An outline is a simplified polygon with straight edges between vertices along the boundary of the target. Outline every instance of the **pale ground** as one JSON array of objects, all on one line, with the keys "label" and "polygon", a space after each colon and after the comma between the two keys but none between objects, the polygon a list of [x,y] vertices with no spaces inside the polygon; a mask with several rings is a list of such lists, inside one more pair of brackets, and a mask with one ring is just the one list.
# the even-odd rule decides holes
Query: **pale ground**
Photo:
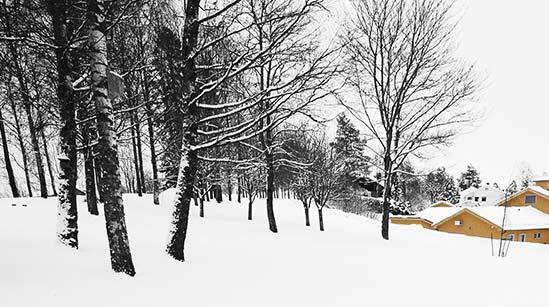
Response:
[{"label": "pale ground", "polygon": [[55,243],[56,199],[0,199],[0,306],[95,306],[301,306],[548,306],[546,291],[549,275],[549,246],[526,243],[513,243],[506,258],[491,257],[490,240],[434,232],[411,226],[391,226],[391,241],[381,240],[379,222],[333,210],[325,211],[325,232],[318,231],[316,210],[311,210],[312,227],[304,227],[302,207],[293,200],[275,200],[279,234],[270,233],[267,228],[264,200],[256,202],[254,221],[246,221],[246,205],[234,203],[206,203],[206,218],[199,218],[197,207],[192,206],[186,250],[186,263],[173,261],[164,252],[170,212],[166,194],[160,207],[153,206],[150,196],[125,195],[128,229],[137,275],[133,278],[111,272],[103,218],[88,215],[84,203],[80,208],[80,250],[74,251]]}]

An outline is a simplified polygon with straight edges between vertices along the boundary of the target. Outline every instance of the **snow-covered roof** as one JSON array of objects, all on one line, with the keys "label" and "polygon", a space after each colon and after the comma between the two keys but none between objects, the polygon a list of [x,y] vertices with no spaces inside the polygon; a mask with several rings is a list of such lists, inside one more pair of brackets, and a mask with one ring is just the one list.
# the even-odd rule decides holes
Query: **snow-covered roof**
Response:
[{"label": "snow-covered roof", "polygon": [[543,188],[539,186],[530,186],[527,188],[543,195],[547,197],[549,197],[549,190]]},{"label": "snow-covered roof", "polygon": [[543,229],[549,228],[549,215],[546,214],[530,206],[510,207],[482,206],[484,207],[472,207],[462,210],[469,210],[489,221],[499,226],[502,224],[504,215],[506,213],[504,230],[509,230]]},{"label": "snow-covered roof", "polygon": [[505,197],[499,200],[495,205],[498,206],[505,204],[506,200],[508,201],[524,193],[529,191],[537,193],[549,199],[549,190],[545,189],[541,187],[537,186],[533,185],[535,186],[529,186],[524,189],[517,192],[511,195],[506,198]]},{"label": "snow-covered roof", "polygon": [[431,207],[417,213],[416,216],[429,221],[435,224],[441,221],[462,210],[462,208],[456,207]]},{"label": "snow-covered roof", "polygon": [[540,177],[539,177],[532,179],[533,182],[548,181],[549,181],[549,176],[542,176]]},{"label": "snow-covered roof", "polygon": [[472,186],[460,192],[460,195],[466,195],[471,193],[477,190],[477,188],[476,188]]}]

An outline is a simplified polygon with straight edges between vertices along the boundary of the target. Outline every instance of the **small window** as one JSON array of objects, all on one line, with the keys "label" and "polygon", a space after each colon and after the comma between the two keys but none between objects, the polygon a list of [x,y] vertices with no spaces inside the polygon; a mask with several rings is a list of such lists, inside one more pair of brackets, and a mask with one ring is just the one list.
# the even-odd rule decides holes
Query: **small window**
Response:
[{"label": "small window", "polygon": [[521,233],[519,236],[521,242],[525,242],[526,240],[526,234]]},{"label": "small window", "polygon": [[467,200],[472,200],[474,198],[470,197],[467,197]]},{"label": "small window", "polygon": [[486,202],[487,198],[486,196],[483,196],[481,200],[482,202]]},{"label": "small window", "polygon": [[536,201],[536,196],[534,195],[528,195],[526,196],[525,197],[525,204],[534,204]]},{"label": "small window", "polygon": [[534,239],[540,239],[541,237],[541,233],[534,233]]},{"label": "small window", "polygon": [[479,197],[475,197],[475,202],[478,202],[479,201]]},{"label": "small window", "polygon": [[453,223],[457,226],[461,226],[462,224],[461,220],[457,220]]},{"label": "small window", "polygon": [[514,234],[509,234],[508,236],[507,234],[507,239],[511,241],[514,241]]}]

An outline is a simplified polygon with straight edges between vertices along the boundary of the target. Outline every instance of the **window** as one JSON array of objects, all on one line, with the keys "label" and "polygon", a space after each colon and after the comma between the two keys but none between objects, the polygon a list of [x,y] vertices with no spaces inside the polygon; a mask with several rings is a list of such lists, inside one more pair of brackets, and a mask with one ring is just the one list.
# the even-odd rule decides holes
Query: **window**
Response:
[{"label": "window", "polygon": [[536,201],[536,196],[534,195],[528,195],[526,196],[525,197],[525,204],[534,204]]},{"label": "window", "polygon": [[467,200],[472,200],[472,197],[467,197]]},{"label": "window", "polygon": [[479,197],[475,197],[475,202],[478,202],[479,201]]},{"label": "window", "polygon": [[486,196],[483,196],[481,200],[482,202],[486,202],[487,198]]},{"label": "window", "polygon": [[513,241],[514,241],[514,234],[509,234],[507,237],[508,240]]},{"label": "window", "polygon": [[541,237],[541,233],[534,233],[534,239],[540,239]]},{"label": "window", "polygon": [[461,226],[462,224],[461,220],[457,220],[453,223],[457,226]]},{"label": "window", "polygon": [[521,233],[519,236],[521,242],[525,242],[526,240],[526,234]]}]

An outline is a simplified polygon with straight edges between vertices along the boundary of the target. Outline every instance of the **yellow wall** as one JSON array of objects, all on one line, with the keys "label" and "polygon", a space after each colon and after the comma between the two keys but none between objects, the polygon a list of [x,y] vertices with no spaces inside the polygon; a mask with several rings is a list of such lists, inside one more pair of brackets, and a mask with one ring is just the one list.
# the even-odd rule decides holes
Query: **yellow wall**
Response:
[{"label": "yellow wall", "polygon": [[534,204],[533,203],[533,207],[545,213],[549,214],[549,199],[547,199],[539,195],[527,190],[524,191],[513,198],[510,199],[505,203],[509,206],[525,206],[525,197],[530,195],[534,195],[536,196],[536,200]]},{"label": "yellow wall", "polygon": [[[463,211],[462,213],[451,218],[436,227],[436,231],[437,230],[450,233],[456,233],[474,236],[490,238],[492,234],[493,238],[499,238],[500,228],[493,225],[481,219],[467,211]],[[454,225],[457,220],[461,221],[461,225]]]},{"label": "yellow wall", "polygon": [[549,189],[549,181],[537,181],[539,182],[535,182],[534,184],[541,187],[545,189]]},{"label": "yellow wall", "polygon": [[[501,228],[493,225],[490,223],[469,212],[465,211],[458,215],[457,215],[437,226],[435,230],[451,233],[463,234],[471,236],[499,239],[501,235]],[[549,244],[549,229],[537,229],[533,230],[522,230],[504,231],[504,237],[510,234],[514,234],[514,241],[520,241],[520,234],[526,234],[526,242],[540,243]],[[534,233],[541,233],[541,238],[537,239],[534,238]],[[455,225],[455,221],[461,220],[461,225]]]},{"label": "yellow wall", "polygon": [[[544,243],[545,244],[549,243],[549,229],[538,229],[534,230],[521,230],[505,231],[504,236],[506,236],[509,234],[514,234],[514,241],[520,241],[519,233],[520,234],[526,234],[526,242],[540,243]],[[541,233],[541,238],[537,239],[534,239],[534,233]],[[499,234],[498,237],[499,239]]]},{"label": "yellow wall", "polygon": [[392,224],[411,225],[420,225],[425,228],[428,229],[432,229],[431,227],[431,223],[423,219],[419,218],[411,218],[395,217],[391,217],[390,219]]}]

